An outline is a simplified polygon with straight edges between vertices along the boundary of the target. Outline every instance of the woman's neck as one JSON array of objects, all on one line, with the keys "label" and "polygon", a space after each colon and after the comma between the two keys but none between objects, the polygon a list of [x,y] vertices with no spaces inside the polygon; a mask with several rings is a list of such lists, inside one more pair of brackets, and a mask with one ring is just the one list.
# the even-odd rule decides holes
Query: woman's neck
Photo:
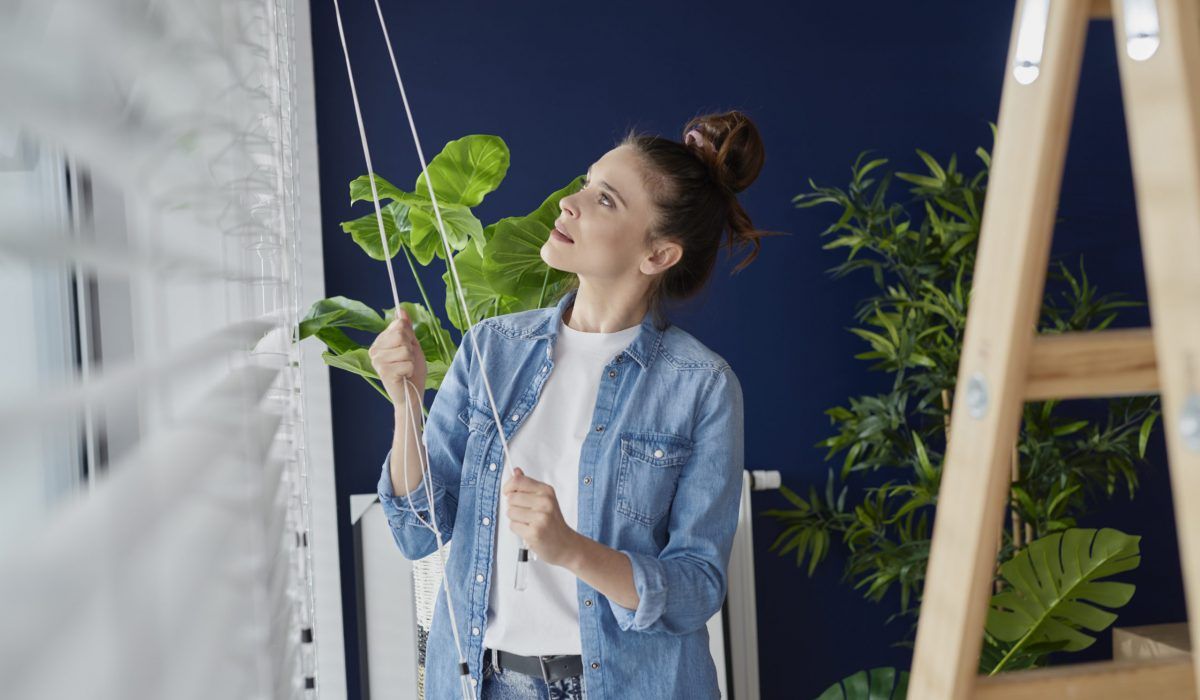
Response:
[{"label": "woman's neck", "polygon": [[618,289],[607,289],[603,290],[581,278],[579,288],[571,306],[564,311],[563,322],[572,329],[584,332],[599,333],[607,333],[620,331],[641,323],[647,310],[644,290]]}]

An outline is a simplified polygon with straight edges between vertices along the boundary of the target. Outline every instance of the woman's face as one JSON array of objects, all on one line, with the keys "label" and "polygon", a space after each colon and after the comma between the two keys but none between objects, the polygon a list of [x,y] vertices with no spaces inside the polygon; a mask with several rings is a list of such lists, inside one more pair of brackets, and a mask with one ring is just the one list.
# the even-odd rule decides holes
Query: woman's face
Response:
[{"label": "woman's face", "polygon": [[612,149],[591,166],[581,191],[561,198],[556,227],[540,250],[544,262],[555,269],[576,273],[581,277],[608,284],[621,283],[648,285],[650,276],[661,272],[678,260],[682,250],[677,243],[666,241],[650,242],[647,234],[655,212],[651,197],[643,182],[640,163],[633,149],[627,145]]}]

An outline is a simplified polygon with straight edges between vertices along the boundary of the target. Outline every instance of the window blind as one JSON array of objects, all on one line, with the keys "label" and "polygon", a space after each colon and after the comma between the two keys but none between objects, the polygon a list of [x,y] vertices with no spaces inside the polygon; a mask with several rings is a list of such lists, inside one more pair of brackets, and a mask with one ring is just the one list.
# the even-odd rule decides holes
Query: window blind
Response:
[{"label": "window blind", "polygon": [[[0,509],[13,514],[0,519],[0,698],[312,698],[318,693],[305,361],[294,334],[306,295],[302,285],[295,0],[45,0],[8,3],[0,12],[0,190],[0,248],[0,287],[21,324],[7,342],[4,363],[28,362],[0,396],[0,492]],[[47,203],[33,205],[29,192],[45,194]]]}]

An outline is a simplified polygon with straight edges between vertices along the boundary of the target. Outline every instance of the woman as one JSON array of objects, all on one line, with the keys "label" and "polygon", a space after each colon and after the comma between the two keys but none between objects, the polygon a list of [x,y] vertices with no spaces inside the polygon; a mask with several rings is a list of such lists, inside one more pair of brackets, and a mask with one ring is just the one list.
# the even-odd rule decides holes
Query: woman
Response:
[{"label": "woman", "polygon": [[[743,466],[743,405],[740,385],[728,362],[664,318],[663,303],[692,296],[704,287],[723,242],[754,245],[742,268],[757,254],[760,236],[735,198],[760,172],[765,155],[757,129],[743,113],[734,112],[691,119],[683,142],[632,133],[593,165],[581,190],[560,199],[560,217],[540,253],[548,266],[577,274],[578,283],[552,307],[497,316],[476,323],[455,356],[418,437],[404,406],[406,379],[411,405],[417,408],[427,369],[408,317],[402,316],[374,340],[369,355],[396,408],[396,433],[381,475],[378,494],[403,555],[414,560],[436,550],[420,467],[420,446],[427,448],[437,524],[444,540],[454,539],[446,569],[457,630],[452,630],[445,592],[440,590],[426,647],[426,697],[438,700],[459,696],[460,670],[456,638],[468,664],[470,686],[481,698],[717,698],[717,672],[710,656],[706,622],[723,606],[726,572],[738,512]],[[505,463],[491,407],[470,342],[477,343],[515,465]],[[531,552],[523,591],[513,586],[519,537]]]}]

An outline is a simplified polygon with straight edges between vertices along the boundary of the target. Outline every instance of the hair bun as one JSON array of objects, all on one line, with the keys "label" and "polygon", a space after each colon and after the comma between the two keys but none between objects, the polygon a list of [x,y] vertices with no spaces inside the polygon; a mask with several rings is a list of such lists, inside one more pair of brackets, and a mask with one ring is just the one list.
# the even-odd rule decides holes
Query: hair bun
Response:
[{"label": "hair bun", "polygon": [[735,110],[723,113],[704,115],[692,118],[684,127],[684,143],[695,152],[712,168],[715,178],[725,189],[734,194],[744,191],[755,181],[761,171],[765,158],[765,149],[757,127],[744,113]]}]

